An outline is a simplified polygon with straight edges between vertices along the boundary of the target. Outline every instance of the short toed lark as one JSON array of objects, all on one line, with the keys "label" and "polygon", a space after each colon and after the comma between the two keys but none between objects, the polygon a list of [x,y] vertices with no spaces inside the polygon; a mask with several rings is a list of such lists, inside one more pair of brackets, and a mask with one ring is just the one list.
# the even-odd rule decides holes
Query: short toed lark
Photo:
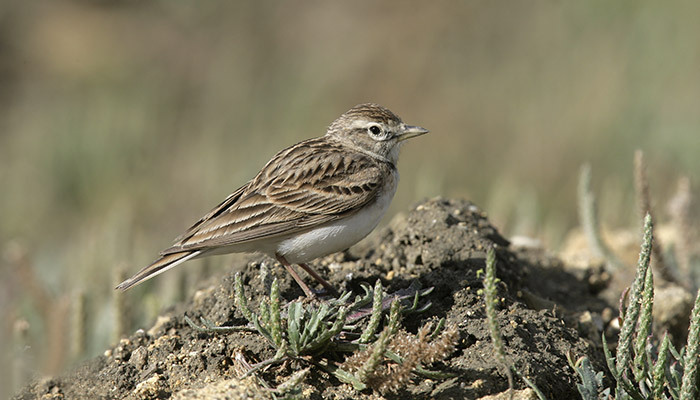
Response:
[{"label": "short toed lark", "polygon": [[396,190],[399,177],[396,166],[401,145],[405,139],[428,133],[427,129],[404,124],[401,119],[389,110],[376,104],[362,104],[354,107],[342,115],[331,124],[324,136],[303,141],[276,154],[253,179],[238,189],[179,237],[172,247],[165,249],[157,260],[116,287],[125,290],[190,259],[211,255],[238,252],[261,252],[274,257],[286,268],[308,296],[314,296],[312,292],[295,271],[291,264],[298,264],[329,291],[335,293],[334,288],[306,264],[313,259],[346,249],[363,238],[374,229],[387,209]]}]

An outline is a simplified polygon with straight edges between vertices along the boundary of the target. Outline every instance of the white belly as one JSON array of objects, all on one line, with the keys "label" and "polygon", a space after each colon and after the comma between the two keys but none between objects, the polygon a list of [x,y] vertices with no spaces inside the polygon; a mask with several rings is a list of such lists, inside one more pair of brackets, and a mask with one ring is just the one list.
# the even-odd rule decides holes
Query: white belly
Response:
[{"label": "white belly", "polygon": [[381,196],[371,205],[347,218],[324,225],[312,230],[281,241],[277,244],[276,253],[283,256],[292,264],[305,263],[320,257],[347,249],[365,237],[376,227],[388,208],[397,188],[399,174],[395,173],[394,179],[390,179],[383,191],[385,194]]}]

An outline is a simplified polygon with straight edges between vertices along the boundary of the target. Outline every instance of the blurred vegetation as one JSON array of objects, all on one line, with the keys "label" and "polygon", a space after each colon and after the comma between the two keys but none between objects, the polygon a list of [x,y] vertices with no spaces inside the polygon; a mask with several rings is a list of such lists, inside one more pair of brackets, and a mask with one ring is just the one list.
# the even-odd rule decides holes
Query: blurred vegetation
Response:
[{"label": "blurred vegetation", "polygon": [[[533,235],[554,249],[576,224],[576,185],[579,166],[587,161],[593,168],[601,218],[612,226],[634,226],[636,219],[631,161],[636,148],[645,150],[655,201],[661,206],[672,196],[682,175],[697,194],[700,166],[700,36],[696,21],[700,2],[660,3],[650,1],[592,2],[424,2],[233,2],[43,0],[0,4],[0,246],[0,305],[3,313],[0,331],[0,388],[10,388],[37,374],[58,372],[73,362],[96,354],[114,339],[115,329],[134,329],[177,298],[196,266],[164,276],[120,300],[110,294],[116,279],[145,265],[183,229],[252,176],[277,151],[300,140],[320,135],[333,119],[358,102],[375,101],[392,109],[410,123],[428,127],[432,133],[404,147],[400,169],[403,177],[391,213],[403,210],[419,199],[438,195],[467,197],[483,207],[507,235]],[[70,326],[87,343],[71,343]],[[227,257],[209,261],[209,265],[226,265]],[[121,316],[114,316],[115,300]]]}]

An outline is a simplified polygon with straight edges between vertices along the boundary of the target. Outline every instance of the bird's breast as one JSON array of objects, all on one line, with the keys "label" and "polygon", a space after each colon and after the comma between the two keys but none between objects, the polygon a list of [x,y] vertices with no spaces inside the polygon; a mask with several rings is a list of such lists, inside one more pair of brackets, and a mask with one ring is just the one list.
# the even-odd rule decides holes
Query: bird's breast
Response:
[{"label": "bird's breast", "polygon": [[294,236],[281,241],[277,246],[276,252],[286,258],[292,264],[305,263],[317,258],[347,249],[368,235],[377,225],[387,210],[396,191],[398,183],[398,173],[394,170],[377,197],[374,202],[367,205],[361,210],[348,217],[329,223],[325,224],[306,232]]}]

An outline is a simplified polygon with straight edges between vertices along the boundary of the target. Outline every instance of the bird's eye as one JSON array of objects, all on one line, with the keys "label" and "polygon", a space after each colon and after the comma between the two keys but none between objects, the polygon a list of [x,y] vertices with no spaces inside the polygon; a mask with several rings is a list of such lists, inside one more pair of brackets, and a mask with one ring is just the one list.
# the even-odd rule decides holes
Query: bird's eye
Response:
[{"label": "bird's eye", "polygon": [[381,134],[382,130],[379,126],[375,125],[373,125],[368,128],[369,133],[374,136],[377,136]]}]

